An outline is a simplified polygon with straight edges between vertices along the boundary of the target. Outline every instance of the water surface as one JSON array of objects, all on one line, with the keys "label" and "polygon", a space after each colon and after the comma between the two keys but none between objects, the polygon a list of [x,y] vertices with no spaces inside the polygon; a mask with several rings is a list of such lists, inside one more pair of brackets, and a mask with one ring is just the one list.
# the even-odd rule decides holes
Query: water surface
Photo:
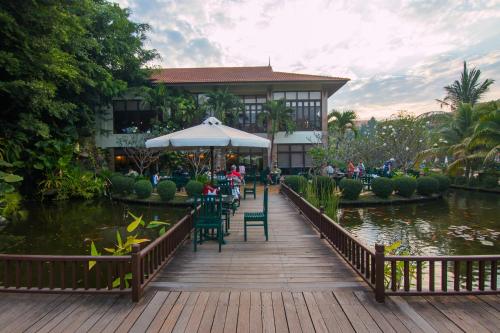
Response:
[{"label": "water surface", "polygon": [[496,194],[456,190],[452,190],[441,200],[420,203],[366,208],[344,208],[340,210],[340,224],[370,246],[377,243],[390,244],[401,239],[404,248],[408,249],[412,254],[447,255],[500,254],[500,195]]},{"label": "water surface", "polygon": [[[126,212],[132,212],[135,216],[143,215],[143,219],[147,222],[154,220],[169,222],[173,224],[186,214],[186,209],[174,208],[163,206],[151,206],[127,204],[111,201],[107,199],[100,200],[80,201],[69,201],[50,203],[43,203],[34,202],[26,203],[23,208],[27,210],[27,219],[11,223],[0,231],[0,253],[49,254],[60,254],[75,255],[90,254],[90,242],[94,241],[101,252],[104,247],[109,247],[116,243],[116,231],[119,229],[124,240],[127,234],[126,227],[133,219]],[[152,239],[158,236],[158,230],[138,229],[140,235]]]}]

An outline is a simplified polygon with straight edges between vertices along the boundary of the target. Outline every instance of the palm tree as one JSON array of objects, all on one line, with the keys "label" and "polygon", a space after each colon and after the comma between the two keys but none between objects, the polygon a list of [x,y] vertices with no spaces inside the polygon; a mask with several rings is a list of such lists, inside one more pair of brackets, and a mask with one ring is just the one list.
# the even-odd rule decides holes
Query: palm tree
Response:
[{"label": "palm tree", "polygon": [[328,116],[328,126],[329,130],[333,131],[337,131],[339,135],[337,137],[336,148],[338,149],[340,143],[345,136],[348,131],[352,131],[356,137],[357,135],[357,129],[355,125],[355,121],[357,117],[355,112],[351,110],[343,111],[332,110]]},{"label": "palm tree", "polygon": [[269,167],[273,165],[273,156],[275,136],[278,131],[285,130],[288,135],[293,132],[295,128],[293,117],[295,110],[287,106],[284,99],[276,100],[267,101],[263,106],[263,111],[257,115],[258,126],[262,126],[267,125],[268,131],[268,137],[270,137],[271,143],[269,163]]},{"label": "palm tree", "polygon": [[500,152],[500,101],[493,101],[482,105],[478,105],[477,111],[478,115],[478,119],[471,137],[468,143],[468,149],[475,152],[473,153],[483,159],[483,165],[487,165],[494,161]]},{"label": "palm tree", "polygon": [[451,85],[444,87],[445,91],[447,92],[447,96],[442,100],[437,100],[442,106],[445,105],[450,106],[453,111],[458,107],[460,103],[470,103],[473,107],[488,90],[490,85],[495,81],[491,79],[487,79],[482,82],[480,80],[481,70],[474,68],[468,71],[466,62],[464,61],[463,69],[460,80],[455,80]]},{"label": "palm tree", "polygon": [[239,97],[229,92],[227,88],[219,89],[206,93],[207,98],[206,105],[210,113],[224,123],[227,119],[229,125],[233,126],[237,126],[239,115],[243,111],[244,107]]}]

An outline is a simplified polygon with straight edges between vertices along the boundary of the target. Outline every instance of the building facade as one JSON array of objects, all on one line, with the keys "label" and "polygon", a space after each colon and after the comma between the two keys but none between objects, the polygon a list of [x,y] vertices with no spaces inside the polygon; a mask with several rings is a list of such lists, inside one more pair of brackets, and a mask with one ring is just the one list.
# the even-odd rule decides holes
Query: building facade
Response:
[{"label": "building facade", "polygon": [[[308,150],[316,143],[326,140],[327,134],[327,100],[350,79],[336,77],[279,72],[274,71],[270,65],[259,67],[225,67],[203,68],[168,68],[159,70],[151,76],[153,83],[162,84],[184,90],[194,95],[200,101],[207,92],[220,88],[226,89],[231,93],[240,97],[244,105],[244,111],[239,115],[238,124],[239,129],[262,136],[267,138],[267,130],[258,124],[257,115],[262,111],[264,103],[269,100],[285,99],[287,105],[294,110],[295,131],[288,135],[284,132],[278,132],[275,138],[274,155],[273,159],[284,173],[294,173],[308,169],[312,165]],[[130,137],[139,137],[148,130],[155,113],[142,103],[140,99],[132,97],[114,101],[111,109],[98,119],[97,124],[98,128],[96,142],[100,148],[115,148],[115,160],[119,163],[121,142],[130,141]],[[253,166],[259,169],[267,166],[267,152],[259,149],[236,149],[225,153],[229,163],[242,163]]]}]

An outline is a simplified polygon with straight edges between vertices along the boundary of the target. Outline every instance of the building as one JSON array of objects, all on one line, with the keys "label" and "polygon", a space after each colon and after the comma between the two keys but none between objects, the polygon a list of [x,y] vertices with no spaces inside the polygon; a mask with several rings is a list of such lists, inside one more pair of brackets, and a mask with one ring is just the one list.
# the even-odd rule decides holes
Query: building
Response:
[{"label": "building", "polygon": [[[219,88],[227,88],[229,92],[241,97],[245,106],[244,113],[240,115],[238,124],[240,129],[266,137],[266,129],[258,127],[257,116],[266,100],[285,98],[288,106],[295,109],[296,130],[287,136],[283,131],[278,133],[275,140],[274,159],[285,173],[292,173],[309,168],[312,162],[307,152],[314,142],[325,140],[327,135],[327,100],[350,79],[336,77],[280,72],[274,71],[271,66],[261,66],[259,67],[223,67],[201,68],[166,68],[153,73],[151,81],[186,90],[200,100],[206,92]],[[125,100],[116,100],[108,114],[98,120],[99,129],[96,140],[98,146],[104,148],[114,148],[119,147],[120,138],[133,135],[147,130],[154,111],[142,109],[140,99],[132,98]],[[255,165],[260,168],[267,165],[267,151],[237,148],[226,155],[230,160]],[[133,126],[135,134],[130,134],[123,130]]]}]

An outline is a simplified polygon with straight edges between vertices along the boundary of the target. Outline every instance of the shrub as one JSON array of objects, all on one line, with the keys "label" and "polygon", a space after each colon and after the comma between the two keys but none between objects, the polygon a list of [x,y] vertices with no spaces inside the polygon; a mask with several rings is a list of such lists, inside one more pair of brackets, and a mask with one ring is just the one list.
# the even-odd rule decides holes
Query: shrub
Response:
[{"label": "shrub", "polygon": [[153,189],[153,187],[150,181],[148,180],[138,180],[134,185],[134,190],[138,198],[143,199],[150,197]]},{"label": "shrub", "polygon": [[419,194],[428,196],[438,192],[439,188],[439,184],[437,180],[434,178],[429,176],[425,176],[423,177],[419,177],[417,180],[417,191]]},{"label": "shrub", "polygon": [[404,177],[399,177],[392,180],[394,189],[398,195],[400,195],[407,198],[411,197],[415,191],[417,186],[417,182],[414,178],[407,176],[402,176]]},{"label": "shrub", "polygon": [[393,183],[391,179],[384,177],[380,177],[372,179],[371,184],[371,188],[373,193],[378,197],[383,198],[387,198],[392,194],[393,190]]},{"label": "shrub", "polygon": [[439,174],[431,175],[431,177],[432,177],[438,181],[438,190],[439,192],[443,192],[447,190],[448,189],[450,185],[450,181],[448,177],[444,175]]},{"label": "shrub", "polygon": [[457,176],[455,179],[455,184],[458,185],[466,185],[468,181],[467,178],[468,177],[462,176]]},{"label": "shrub", "polygon": [[498,186],[498,179],[496,176],[492,175],[485,175],[482,180],[482,186],[486,188],[494,188]]},{"label": "shrub", "polygon": [[185,186],[186,194],[187,192],[188,196],[193,197],[197,195],[201,195],[203,191],[203,187],[204,187],[203,183],[194,180],[190,180]]},{"label": "shrub", "polygon": [[135,183],[133,178],[124,176],[122,175],[115,175],[109,180],[111,180],[112,188],[114,193],[123,194],[131,194],[134,188],[134,183]]},{"label": "shrub", "polygon": [[344,178],[340,181],[339,185],[342,191],[342,195],[345,199],[352,200],[356,200],[361,192],[363,187],[362,183],[360,181],[351,179]]},{"label": "shrub", "polygon": [[307,181],[303,176],[293,175],[289,176],[286,176],[285,179],[285,184],[289,186],[292,190],[298,193],[300,190],[301,192],[301,188]]},{"label": "shrub", "polygon": [[468,180],[468,186],[473,187],[479,187],[481,184],[480,180],[477,178],[475,177],[473,177]]},{"label": "shrub", "polygon": [[177,191],[176,185],[173,181],[167,180],[165,180],[158,183],[157,188],[158,194],[160,195],[161,199],[165,201],[169,201],[173,199],[175,197],[176,189]]},{"label": "shrub", "polygon": [[326,176],[317,176],[313,177],[312,182],[313,185],[316,189],[318,195],[323,195],[332,192],[335,186],[334,182],[330,177]]}]

